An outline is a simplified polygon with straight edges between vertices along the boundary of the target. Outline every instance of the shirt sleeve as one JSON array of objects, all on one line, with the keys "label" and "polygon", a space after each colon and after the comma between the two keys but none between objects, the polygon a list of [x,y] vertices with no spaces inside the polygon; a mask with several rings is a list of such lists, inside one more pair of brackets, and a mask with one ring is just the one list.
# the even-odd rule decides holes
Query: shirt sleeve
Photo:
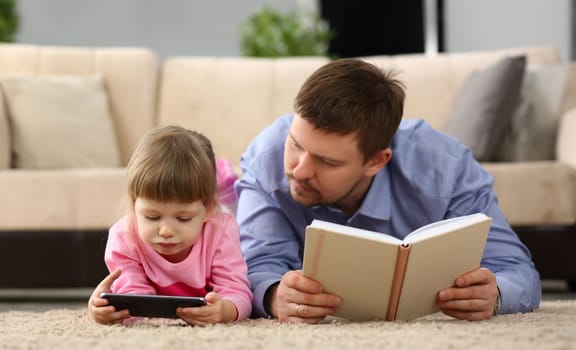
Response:
[{"label": "shirt sleeve", "polygon": [[108,268],[111,272],[120,267],[122,272],[118,279],[114,281],[112,288],[112,292],[126,294],[156,294],[154,287],[149,283],[142,263],[141,256],[138,252],[136,243],[130,244],[130,240],[136,239],[136,233],[131,230],[128,218],[124,218],[110,228],[105,253],[105,262]]},{"label": "shirt sleeve", "polygon": [[459,180],[455,182],[454,192],[449,205],[449,216],[455,216],[464,215],[476,212],[481,212],[491,217],[493,221],[483,255],[481,266],[488,268],[496,275],[497,283],[501,293],[501,306],[500,313],[515,313],[532,311],[539,306],[541,298],[541,286],[540,277],[532,261],[530,252],[510,226],[498,205],[497,197],[493,187],[493,178],[468,152],[461,160],[457,174]]},{"label": "shirt sleeve", "polygon": [[214,244],[215,250],[211,270],[211,285],[214,291],[218,293],[222,298],[233,302],[237,309],[238,313],[237,320],[245,319],[249,317],[252,309],[252,294],[247,277],[247,266],[240,249],[239,233],[237,221],[229,214],[221,214],[221,219],[219,225],[215,225],[220,232],[204,232],[203,235],[212,235],[218,238]]},{"label": "shirt sleeve", "polygon": [[271,316],[265,311],[264,300],[265,294],[269,287],[278,282],[287,271],[301,269],[300,246],[300,241],[294,229],[274,200],[259,184],[255,177],[252,177],[252,169],[244,169],[243,177],[237,184],[237,190],[241,193],[238,204],[237,215],[240,224],[242,249],[248,266],[248,275],[254,295],[253,307],[255,316],[266,317]]},{"label": "shirt sleeve", "polygon": [[304,235],[299,229],[305,227],[306,219],[292,200],[281,195],[283,182],[285,178],[283,163],[284,142],[288,134],[292,116],[288,115],[280,118],[261,133],[250,145],[240,160],[243,175],[235,184],[235,189],[238,194],[238,201],[236,217],[239,223],[241,247],[248,266],[248,276],[254,296],[253,301],[253,315],[259,317],[269,317],[264,306],[264,296],[269,287],[278,282],[287,271],[300,269],[303,242],[299,234]]}]

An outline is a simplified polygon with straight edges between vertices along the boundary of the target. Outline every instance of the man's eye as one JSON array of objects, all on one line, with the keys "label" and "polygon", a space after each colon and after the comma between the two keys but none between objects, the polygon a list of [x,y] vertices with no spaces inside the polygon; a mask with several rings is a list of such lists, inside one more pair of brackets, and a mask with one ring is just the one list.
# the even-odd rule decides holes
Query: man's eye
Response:
[{"label": "man's eye", "polygon": [[339,165],[331,161],[321,158],[320,160],[322,164],[323,165],[327,167],[335,167]]},{"label": "man's eye", "polygon": [[294,141],[292,141],[292,145],[294,149],[299,150],[299,151],[302,150],[302,147]]}]

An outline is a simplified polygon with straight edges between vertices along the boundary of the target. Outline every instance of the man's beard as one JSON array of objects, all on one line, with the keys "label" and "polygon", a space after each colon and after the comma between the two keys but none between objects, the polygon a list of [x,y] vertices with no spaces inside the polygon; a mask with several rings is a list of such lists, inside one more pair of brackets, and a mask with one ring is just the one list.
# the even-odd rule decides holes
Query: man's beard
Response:
[{"label": "man's beard", "polygon": [[[343,209],[351,205],[350,204],[346,205],[344,202],[351,197],[362,181],[361,177],[341,196],[335,201],[329,201],[323,200],[322,195],[319,190],[309,184],[308,181],[301,181],[297,180],[290,174],[286,174],[290,184],[294,182],[298,183],[302,187],[309,189],[318,194],[317,196],[312,199],[312,197],[303,195],[290,185],[290,193],[293,199],[298,203],[305,206],[315,206],[319,205],[326,206],[331,206]],[[301,199],[309,199],[311,200],[304,201]]]}]

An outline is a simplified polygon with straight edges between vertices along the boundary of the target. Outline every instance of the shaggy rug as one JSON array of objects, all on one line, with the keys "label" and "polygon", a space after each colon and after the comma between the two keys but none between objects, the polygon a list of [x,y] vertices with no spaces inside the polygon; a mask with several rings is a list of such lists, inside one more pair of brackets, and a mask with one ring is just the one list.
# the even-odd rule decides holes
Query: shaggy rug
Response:
[{"label": "shaggy rug", "polygon": [[179,320],[147,319],[125,325],[103,326],[95,323],[88,317],[86,309],[60,309],[36,312],[26,311],[12,311],[0,312],[0,349],[7,349],[188,349],[416,349],[576,349],[576,300],[543,301],[540,308],[533,313],[497,316],[488,321],[472,322],[456,320],[439,313],[411,321],[353,323],[334,318],[317,325],[282,324],[274,320],[260,319],[202,327],[191,327]]}]

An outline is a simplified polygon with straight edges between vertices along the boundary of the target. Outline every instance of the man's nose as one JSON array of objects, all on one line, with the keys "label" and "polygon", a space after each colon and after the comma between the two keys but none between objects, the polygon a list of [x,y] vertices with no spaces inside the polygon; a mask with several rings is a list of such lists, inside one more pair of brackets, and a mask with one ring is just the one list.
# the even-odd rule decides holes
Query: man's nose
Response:
[{"label": "man's nose", "polygon": [[306,153],[302,153],[298,158],[298,162],[293,170],[293,175],[295,179],[300,180],[304,180],[312,178],[314,174],[314,166],[312,157]]}]

